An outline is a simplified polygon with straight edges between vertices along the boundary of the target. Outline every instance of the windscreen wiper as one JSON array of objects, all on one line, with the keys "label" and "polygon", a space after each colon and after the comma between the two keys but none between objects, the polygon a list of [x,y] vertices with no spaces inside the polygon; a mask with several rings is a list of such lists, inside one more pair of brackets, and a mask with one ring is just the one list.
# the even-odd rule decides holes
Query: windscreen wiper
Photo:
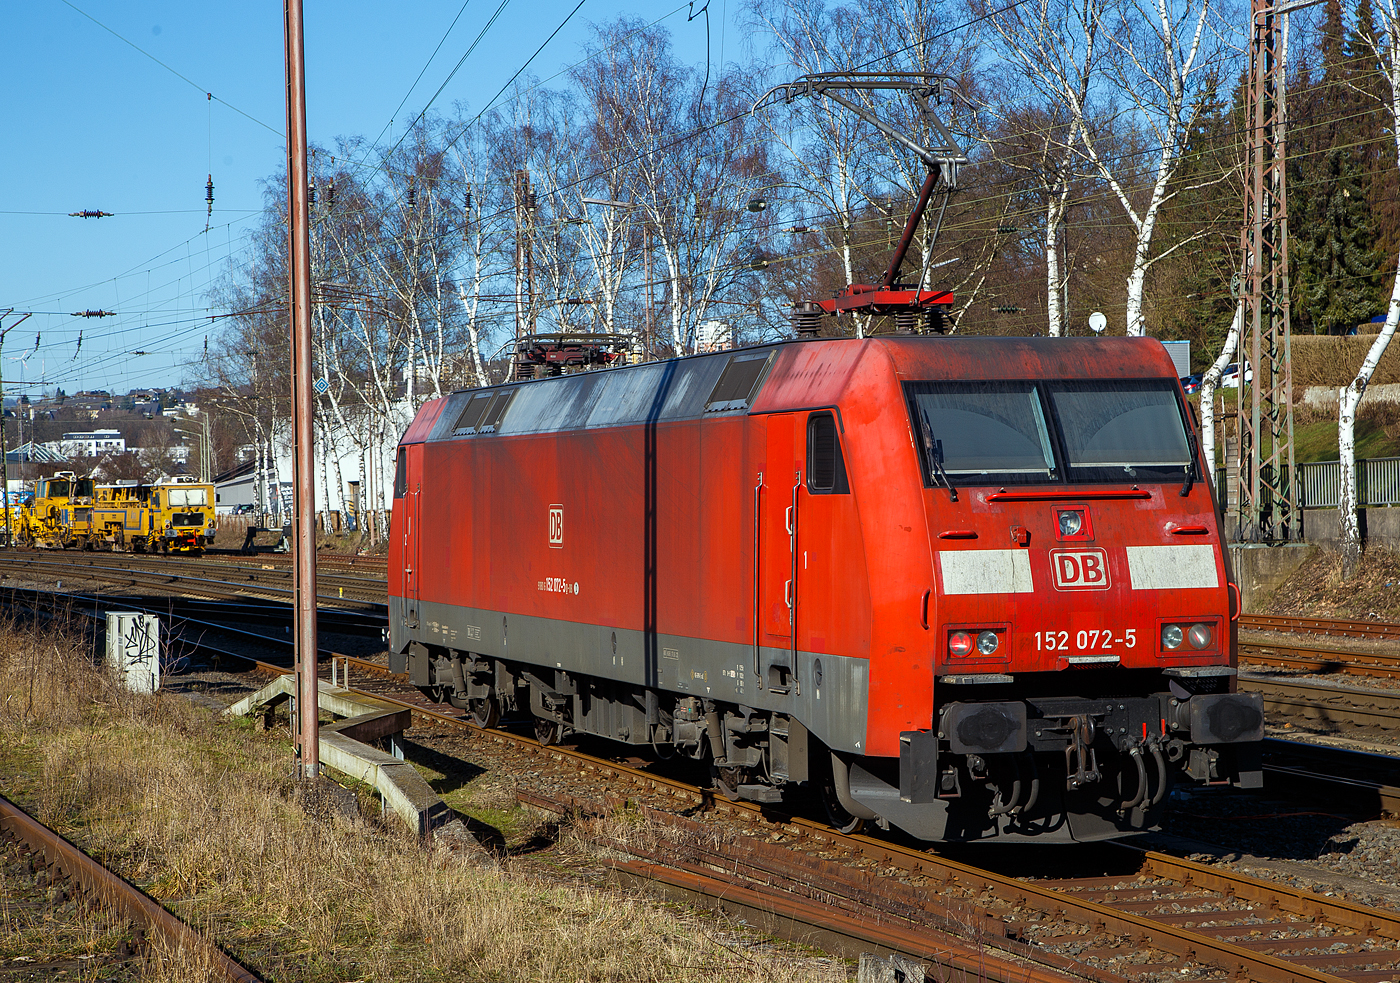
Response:
[{"label": "windscreen wiper", "polygon": [[1182,498],[1189,496],[1196,479],[1196,462],[1199,456],[1199,451],[1194,431],[1188,426],[1187,435],[1190,454],[1190,458],[1184,468],[1184,482],[1179,494]]},{"label": "windscreen wiper", "polygon": [[942,464],[941,443],[934,440],[925,411],[921,407],[920,414],[925,448],[929,463],[931,474],[941,479],[950,494],[950,501],[957,502],[958,498],[956,490],[953,486]]}]

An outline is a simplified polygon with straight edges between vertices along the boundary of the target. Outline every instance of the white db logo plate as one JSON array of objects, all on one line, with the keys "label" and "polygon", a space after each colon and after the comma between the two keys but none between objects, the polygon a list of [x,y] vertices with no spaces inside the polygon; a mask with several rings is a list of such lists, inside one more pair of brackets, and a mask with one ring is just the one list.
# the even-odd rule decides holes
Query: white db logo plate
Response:
[{"label": "white db logo plate", "polygon": [[1060,590],[1104,590],[1109,588],[1110,584],[1106,550],[1099,547],[1073,550],[1065,549],[1050,550],[1050,557],[1054,586]]},{"label": "white db logo plate", "polygon": [[551,548],[562,548],[563,538],[563,505],[550,505],[549,510],[549,544]]}]

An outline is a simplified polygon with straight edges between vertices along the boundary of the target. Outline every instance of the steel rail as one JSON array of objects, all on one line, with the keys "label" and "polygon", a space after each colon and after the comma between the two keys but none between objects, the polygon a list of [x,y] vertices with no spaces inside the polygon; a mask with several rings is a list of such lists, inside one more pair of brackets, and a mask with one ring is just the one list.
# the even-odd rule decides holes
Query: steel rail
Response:
[{"label": "steel rail", "polygon": [[1251,615],[1240,615],[1238,623],[1240,630],[1309,633],[1348,637],[1389,639],[1400,638],[1400,623],[1391,622],[1317,618],[1293,616]]},{"label": "steel rail", "polygon": [[1387,730],[1400,729],[1400,690],[1386,691],[1332,683],[1273,678],[1251,673],[1239,673],[1240,690],[1263,693],[1265,709],[1311,720],[1329,723],[1341,730],[1371,727]]},{"label": "steel rail", "polygon": [[0,829],[43,858],[45,863],[56,868],[88,897],[122,911],[130,918],[165,939],[172,948],[206,952],[213,969],[225,978],[236,983],[261,983],[259,978],[240,965],[211,940],[200,934],[126,880],[97,862],[56,832],[40,823],[13,802],[0,795]]},{"label": "steel rail", "polygon": [[1396,758],[1389,755],[1359,752],[1351,749],[1269,738],[1264,741],[1263,769],[1284,779],[1288,793],[1295,793],[1305,788],[1315,793],[1318,788],[1326,788],[1327,794],[1366,799],[1370,809],[1391,816],[1400,816],[1400,788],[1393,784],[1400,768]]},{"label": "steel rail", "polygon": [[1242,642],[1239,646],[1239,659],[1250,663],[1296,669],[1311,673],[1340,673],[1386,678],[1400,678],[1400,654],[1388,653],[1368,653],[1300,646],[1255,642]]}]

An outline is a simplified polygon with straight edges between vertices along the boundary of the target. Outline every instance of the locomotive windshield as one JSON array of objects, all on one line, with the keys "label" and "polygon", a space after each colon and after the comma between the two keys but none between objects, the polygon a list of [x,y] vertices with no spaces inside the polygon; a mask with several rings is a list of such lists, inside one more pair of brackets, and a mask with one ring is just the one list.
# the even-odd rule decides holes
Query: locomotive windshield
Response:
[{"label": "locomotive windshield", "polygon": [[1064,482],[1161,481],[1180,479],[1192,456],[1173,380],[1102,380],[1083,382],[992,381],[920,382],[906,384],[915,436],[921,452],[927,485],[1016,484]]},{"label": "locomotive windshield", "polygon": [[1069,479],[1109,481],[1123,478],[1136,479],[1144,469],[1146,478],[1162,477],[1161,471],[1177,478],[1192,459],[1173,384],[1163,381],[1102,381],[1091,383],[1052,383],[1048,387],[1056,419],[1064,441]]},{"label": "locomotive windshield", "polygon": [[913,396],[916,408],[916,437],[923,443],[933,471],[955,477],[1001,475],[1014,475],[1016,480],[1048,481],[1054,478],[1054,459],[1040,398],[1033,383],[1010,383],[981,382],[941,385],[936,388],[917,385]]}]

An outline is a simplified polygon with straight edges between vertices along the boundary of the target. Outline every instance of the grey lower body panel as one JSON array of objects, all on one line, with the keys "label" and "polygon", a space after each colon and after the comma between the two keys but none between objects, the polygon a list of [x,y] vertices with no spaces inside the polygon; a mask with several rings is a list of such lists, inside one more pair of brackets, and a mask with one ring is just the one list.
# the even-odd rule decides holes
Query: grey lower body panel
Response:
[{"label": "grey lower body panel", "polygon": [[416,601],[416,626],[406,625],[408,608],[403,598],[389,597],[392,651],[403,652],[410,642],[538,666],[673,693],[791,715],[833,750],[863,755],[866,740],[869,664],[865,658],[799,651],[795,668],[790,650],[762,646],[756,656],[753,645],[521,615],[421,600]]}]

